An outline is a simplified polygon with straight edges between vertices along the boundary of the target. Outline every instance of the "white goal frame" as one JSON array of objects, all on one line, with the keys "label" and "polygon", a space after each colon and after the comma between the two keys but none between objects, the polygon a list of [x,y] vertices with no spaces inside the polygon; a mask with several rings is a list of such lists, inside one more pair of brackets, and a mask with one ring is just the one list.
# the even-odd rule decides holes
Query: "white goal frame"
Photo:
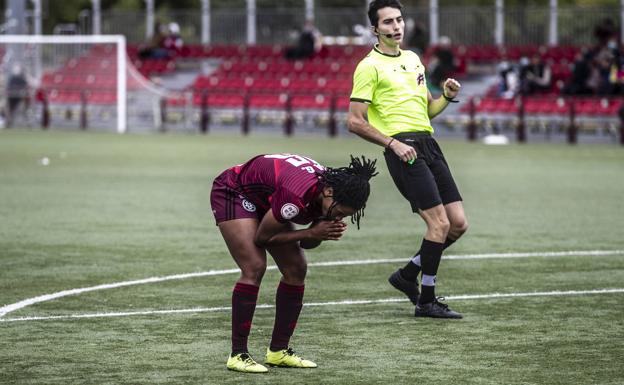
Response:
[{"label": "white goal frame", "polygon": [[122,35],[0,35],[0,44],[116,44],[117,76],[117,133],[125,133],[127,129],[127,77],[126,73],[127,69],[126,37]]}]

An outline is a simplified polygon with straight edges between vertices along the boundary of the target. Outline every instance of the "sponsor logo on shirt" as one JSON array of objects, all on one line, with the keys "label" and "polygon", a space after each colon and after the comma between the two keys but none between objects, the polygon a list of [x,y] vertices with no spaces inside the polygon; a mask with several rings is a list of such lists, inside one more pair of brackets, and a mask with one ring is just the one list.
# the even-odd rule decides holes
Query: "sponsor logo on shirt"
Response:
[{"label": "sponsor logo on shirt", "polygon": [[256,210],[256,206],[252,203],[245,199],[243,199],[242,204],[243,208],[247,211],[250,212],[255,212]]},{"label": "sponsor logo on shirt", "polygon": [[291,203],[285,203],[281,208],[280,212],[283,218],[288,220],[293,218],[297,216],[299,213],[299,208],[295,205]]}]

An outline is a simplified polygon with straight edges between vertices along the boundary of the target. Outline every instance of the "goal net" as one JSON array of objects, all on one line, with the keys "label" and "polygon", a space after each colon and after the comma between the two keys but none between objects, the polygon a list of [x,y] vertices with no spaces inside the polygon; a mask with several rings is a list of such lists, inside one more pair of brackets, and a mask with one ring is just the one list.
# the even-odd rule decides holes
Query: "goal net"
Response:
[{"label": "goal net", "polygon": [[167,90],[154,84],[140,73],[127,58],[125,37],[120,35],[0,35],[0,107],[2,111],[2,124],[15,127],[30,126],[111,130],[123,133],[127,131],[151,131],[159,126],[160,113],[159,108],[161,99],[171,96]]}]

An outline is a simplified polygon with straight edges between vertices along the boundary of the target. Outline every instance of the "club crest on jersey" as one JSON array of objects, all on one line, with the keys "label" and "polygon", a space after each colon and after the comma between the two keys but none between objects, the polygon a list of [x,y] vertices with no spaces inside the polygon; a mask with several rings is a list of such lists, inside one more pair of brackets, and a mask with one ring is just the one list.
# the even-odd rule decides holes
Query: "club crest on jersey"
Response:
[{"label": "club crest on jersey", "polygon": [[424,74],[420,73],[417,78],[417,83],[419,86],[424,84],[425,79],[424,78]]},{"label": "club crest on jersey", "polygon": [[242,205],[245,210],[249,212],[255,212],[256,210],[256,206],[252,203],[245,199],[242,200]]},{"label": "club crest on jersey", "polygon": [[284,219],[291,219],[295,217],[299,214],[299,208],[295,205],[291,203],[287,203],[282,206],[282,207],[280,211],[281,214]]}]

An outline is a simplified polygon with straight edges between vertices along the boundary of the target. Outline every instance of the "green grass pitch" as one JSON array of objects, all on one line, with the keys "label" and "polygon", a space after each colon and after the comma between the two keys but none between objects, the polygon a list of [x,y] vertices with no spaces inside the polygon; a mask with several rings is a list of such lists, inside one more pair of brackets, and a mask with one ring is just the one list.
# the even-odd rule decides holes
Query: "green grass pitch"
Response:
[{"label": "green grass pitch", "polygon": [[[246,375],[227,371],[224,366],[229,349],[229,311],[214,309],[228,306],[236,274],[209,275],[85,292],[21,307],[0,318],[0,384],[496,384],[624,384],[624,292],[525,297],[522,293],[624,289],[624,251],[601,256],[582,252],[591,250],[624,250],[624,148],[613,146],[539,144],[494,146],[446,140],[441,142],[464,197],[470,230],[446,255],[538,253],[524,258],[443,259],[438,276],[438,294],[447,296],[449,305],[466,316],[460,321],[415,319],[412,308],[385,280],[402,262],[309,267],[305,302],[323,305],[304,307],[291,346],[320,365],[314,370],[272,369],[265,375]],[[292,152],[307,155],[328,166],[346,165],[349,154],[378,157],[380,175],[372,180],[372,192],[360,232],[352,225],[341,242],[328,242],[306,253],[310,263],[387,259],[406,260],[418,246],[425,226],[395,189],[385,166],[380,148],[355,138],[212,135],[127,135],[7,130],[0,132],[0,307],[59,291],[148,278],[236,268],[214,224],[209,201],[212,179],[222,170],[260,153]],[[272,308],[257,309],[250,341],[251,354],[260,362],[269,341],[274,313]],[[258,303],[272,305],[279,275],[272,269],[265,275]],[[48,319],[44,317],[122,313],[108,317]],[[580,251],[546,258],[539,253]],[[518,297],[488,297],[492,293],[514,294]],[[198,309],[179,313],[156,311]],[[330,304],[346,300],[370,302]]]}]

